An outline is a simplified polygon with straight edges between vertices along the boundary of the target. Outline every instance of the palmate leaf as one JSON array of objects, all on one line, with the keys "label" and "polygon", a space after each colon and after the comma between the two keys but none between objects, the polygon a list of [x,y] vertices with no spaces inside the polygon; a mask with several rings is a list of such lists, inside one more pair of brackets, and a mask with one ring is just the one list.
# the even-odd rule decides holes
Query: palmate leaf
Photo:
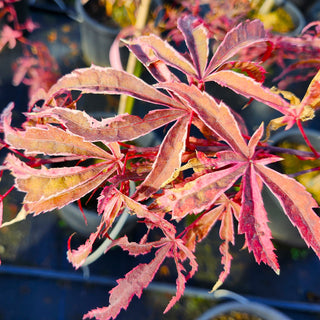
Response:
[{"label": "palmate leaf", "polygon": [[60,78],[56,84],[51,87],[47,95],[48,96],[46,104],[50,105],[53,97],[60,92],[75,90],[83,93],[106,94],[126,94],[135,98],[152,103],[181,109],[185,109],[182,104],[157,90],[153,86],[149,85],[136,76],[129,74],[124,71],[92,65],[91,67],[87,68],[77,69],[70,73]]},{"label": "palmate leaf", "polygon": [[240,163],[229,168],[206,174],[190,182],[188,182],[181,188],[165,190],[163,195],[156,200],[157,204],[164,210],[168,211],[172,211],[172,218],[179,220],[192,212],[196,214],[201,212],[214,204],[217,199],[227,190],[228,190],[243,173],[245,169],[244,164]]},{"label": "palmate leaf", "polygon": [[109,164],[105,162],[100,163],[86,167],[68,167],[46,169],[48,168],[44,167],[40,169],[31,168],[13,155],[9,154],[6,159],[7,166],[11,171],[15,178],[17,188],[21,191],[27,193],[24,199],[24,207],[27,213],[33,213],[37,214],[62,207],[69,203],[79,199],[83,196],[96,188],[110,176],[116,169],[113,163]]},{"label": "palmate leaf", "polygon": [[51,125],[34,127],[26,127],[25,131],[15,129],[11,127],[11,122],[13,103],[3,111],[2,118],[5,136],[5,140],[8,144],[17,149],[24,149],[26,154],[62,155],[71,155],[78,156],[82,158],[96,158],[110,160],[114,160],[114,157],[109,153],[91,143],[84,141],[84,138],[69,133],[57,127]]},{"label": "palmate leaf", "polygon": [[240,24],[228,32],[222,42],[219,46],[211,60],[206,70],[205,77],[206,78],[216,69],[244,48],[251,46],[260,42],[266,42],[266,33],[263,25],[261,21],[257,20],[249,21]]},{"label": "palmate leaf", "polygon": [[99,121],[91,117],[83,111],[67,109],[68,108],[52,108],[41,112],[35,113],[34,116],[50,116],[56,118],[71,132],[75,135],[78,135],[87,141],[103,141],[106,143],[118,141],[128,141],[133,140],[148,133],[181,117],[187,113],[185,111],[176,109],[162,109],[151,111],[142,119],[139,117],[134,115],[124,114],[104,119]]},{"label": "palmate leaf", "polygon": [[184,100],[185,100],[187,105],[193,110],[206,125],[231,147],[234,151],[240,154],[248,155],[248,148],[242,135],[238,125],[235,119],[227,106],[223,103],[218,104],[212,97],[205,92],[201,92],[197,87],[188,85],[181,83],[163,83],[158,86],[170,90],[171,90]]}]

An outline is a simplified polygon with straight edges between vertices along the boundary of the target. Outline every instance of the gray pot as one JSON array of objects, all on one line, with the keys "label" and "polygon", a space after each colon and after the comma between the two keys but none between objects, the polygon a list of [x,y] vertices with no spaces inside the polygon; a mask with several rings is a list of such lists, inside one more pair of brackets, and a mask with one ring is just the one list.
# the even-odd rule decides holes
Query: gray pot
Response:
[{"label": "gray pot", "polygon": [[[270,221],[269,226],[272,232],[273,238],[288,245],[295,247],[307,247],[304,241],[301,237],[297,229],[293,226],[284,212],[280,204],[266,186],[262,193],[263,198],[265,207],[268,214],[268,218]],[[271,137],[272,144],[276,146],[277,145],[284,141],[292,142],[300,144],[305,144],[304,140],[299,130],[297,129],[291,129],[291,130],[279,132]],[[320,151],[320,133],[315,130],[309,129],[305,131],[311,143],[316,149]],[[281,170],[281,166],[280,163],[275,163],[277,164],[271,166],[276,170]]]},{"label": "gray pot", "polygon": [[196,320],[209,320],[222,319],[221,317],[224,315],[234,311],[237,312],[241,312],[257,317],[262,320],[290,320],[290,318],[278,311],[272,308],[262,304],[258,303],[247,302],[243,303],[237,302],[227,302],[229,303],[224,303],[214,307],[210,309]]},{"label": "gray pot", "polygon": [[276,0],[276,3],[282,5],[284,10],[289,13],[292,19],[295,26],[295,29],[285,34],[288,36],[295,36],[299,35],[305,26],[306,25],[306,21],[303,14],[302,13],[296,5],[290,1],[280,0]]},{"label": "gray pot", "polygon": [[88,65],[94,64],[101,66],[110,66],[109,55],[110,48],[113,42],[120,30],[120,28],[115,28],[106,26],[98,22],[90,17],[85,10],[80,0],[76,0],[76,8],[80,23],[80,33],[81,47],[84,59]]}]

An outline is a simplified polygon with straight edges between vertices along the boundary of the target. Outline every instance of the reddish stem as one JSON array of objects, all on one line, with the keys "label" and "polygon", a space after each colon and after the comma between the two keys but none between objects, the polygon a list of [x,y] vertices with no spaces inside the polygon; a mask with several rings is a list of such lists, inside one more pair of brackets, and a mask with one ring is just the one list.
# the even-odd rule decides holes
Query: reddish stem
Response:
[{"label": "reddish stem", "polygon": [[300,119],[297,120],[297,125],[305,141],[311,150],[314,154],[317,159],[318,157],[319,159],[320,155],[317,151],[312,145],[310,141],[305,132]]}]

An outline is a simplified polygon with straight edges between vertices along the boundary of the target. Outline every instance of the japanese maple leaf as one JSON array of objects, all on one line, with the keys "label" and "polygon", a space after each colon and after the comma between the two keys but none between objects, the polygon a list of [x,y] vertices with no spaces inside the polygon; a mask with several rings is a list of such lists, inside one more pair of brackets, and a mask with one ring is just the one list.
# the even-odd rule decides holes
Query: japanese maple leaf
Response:
[{"label": "japanese maple leaf", "polygon": [[[37,214],[55,209],[60,208],[69,203],[79,199],[99,186],[118,170],[122,168],[120,148],[115,145],[110,147],[111,152],[106,151],[92,143],[84,141],[82,137],[75,135],[55,126],[49,124],[41,126],[28,127],[24,130],[20,130],[11,127],[11,112],[14,104],[10,104],[4,111],[2,115],[2,121],[4,129],[5,138],[5,142],[13,148],[25,150],[25,156],[38,154],[62,157],[55,159],[61,162],[62,166],[58,168],[47,168],[44,166],[37,168],[32,165],[22,161],[12,154],[8,154],[5,163],[7,168],[10,169],[15,178],[15,182],[18,189],[26,193],[24,200],[24,208],[27,213],[33,213]],[[82,166],[66,167],[64,163],[67,158],[74,160],[85,159],[98,159],[101,161],[87,166]]]},{"label": "japanese maple leaf", "polygon": [[253,252],[257,263],[264,262],[278,272],[279,268],[271,238],[271,233],[267,223],[267,214],[264,208],[261,192],[262,182],[269,188],[279,201],[290,220],[298,229],[305,242],[320,256],[320,220],[313,210],[317,203],[301,184],[294,180],[267,167],[267,165],[280,159],[278,157],[258,154],[256,147],[263,134],[263,125],[258,129],[252,137],[247,145],[244,141],[237,126],[229,133],[230,124],[225,131],[216,120],[215,113],[221,110],[220,116],[224,117],[224,121],[231,119],[231,115],[223,112],[223,105],[217,106],[215,101],[195,87],[190,87],[186,90],[185,85],[180,83],[170,83],[161,85],[169,88],[182,99],[185,99],[201,119],[223,140],[230,146],[232,150],[222,151],[217,154],[218,159],[213,159],[212,164],[217,170],[199,177],[192,181],[186,183],[183,187],[165,190],[163,195],[156,200],[159,206],[171,213],[173,218],[179,220],[192,212],[196,214],[213,206],[219,197],[234,185],[237,180],[241,178],[241,188],[242,200],[239,221],[239,232],[245,234],[248,249]]}]

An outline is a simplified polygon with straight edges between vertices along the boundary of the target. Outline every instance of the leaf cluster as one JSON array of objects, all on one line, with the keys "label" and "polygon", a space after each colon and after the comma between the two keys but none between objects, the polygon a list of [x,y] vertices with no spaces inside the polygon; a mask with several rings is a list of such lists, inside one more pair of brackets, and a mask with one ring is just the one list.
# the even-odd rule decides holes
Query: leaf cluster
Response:
[{"label": "leaf cluster", "polygon": [[[263,122],[250,137],[241,118],[230,106],[206,91],[210,81],[225,87],[246,98],[259,101],[282,114],[268,125],[268,131],[284,127],[288,129],[312,118],[319,107],[319,71],[312,80],[304,97],[301,101],[290,92],[267,88],[263,83],[265,72],[260,60],[241,60],[242,52],[258,46],[267,52],[275,44],[259,20],[247,21],[229,30],[214,52],[210,51],[210,35],[204,23],[191,16],[184,16],[177,21],[187,51],[182,53],[169,43],[156,35],[146,35],[131,39],[125,43],[154,78],[155,84],[150,84],[122,70],[93,66],[75,70],[59,79],[47,92],[38,97],[45,100],[42,107],[36,107],[26,114],[27,120],[19,130],[11,125],[13,104],[9,105],[2,114],[1,124],[4,135],[2,145],[10,150],[2,168],[9,170],[15,178],[15,187],[26,194],[21,215],[38,214],[60,208],[99,189],[97,211],[102,217],[101,224],[85,243],[75,250],[69,242],[68,259],[77,268],[83,264],[90,253],[96,239],[107,236],[114,221],[126,208],[146,225],[147,231],[139,242],[130,241],[126,235],[114,240],[108,250],[116,244],[133,256],[149,254],[154,255],[150,262],[139,265],[125,275],[110,293],[109,306],[90,311],[84,318],[115,319],[122,309],[126,309],[134,295],[140,297],[143,289],[147,287],[166,258],[173,259],[177,271],[176,292],[164,312],[169,310],[183,294],[186,283],[197,271],[195,252],[197,244],[205,238],[216,223],[220,220],[221,262],[224,267],[213,290],[223,283],[230,271],[232,257],[228,248],[235,243],[235,233],[244,235],[245,245],[258,263],[264,262],[279,274],[279,267],[261,191],[265,186],[275,195],[292,224],[296,226],[305,241],[320,258],[320,219],[313,210],[318,205],[302,184],[287,175],[274,170],[268,165],[281,160],[263,139],[265,131]],[[71,91],[98,94],[126,94],[154,107],[142,117],[124,114],[100,120],[95,119],[85,112],[76,109],[77,102],[72,99]],[[162,127],[166,129],[160,144],[155,146],[138,147],[128,143]],[[149,230],[158,229],[162,236],[156,241],[149,239]],[[130,196],[128,184],[133,181],[137,190]],[[319,157],[315,150],[305,154],[310,159]],[[192,136],[192,128],[196,128],[201,136]],[[77,164],[70,166],[65,165],[72,160]],[[189,224],[185,221],[188,216],[193,218]],[[182,225],[183,231],[178,231],[177,225]]]}]

